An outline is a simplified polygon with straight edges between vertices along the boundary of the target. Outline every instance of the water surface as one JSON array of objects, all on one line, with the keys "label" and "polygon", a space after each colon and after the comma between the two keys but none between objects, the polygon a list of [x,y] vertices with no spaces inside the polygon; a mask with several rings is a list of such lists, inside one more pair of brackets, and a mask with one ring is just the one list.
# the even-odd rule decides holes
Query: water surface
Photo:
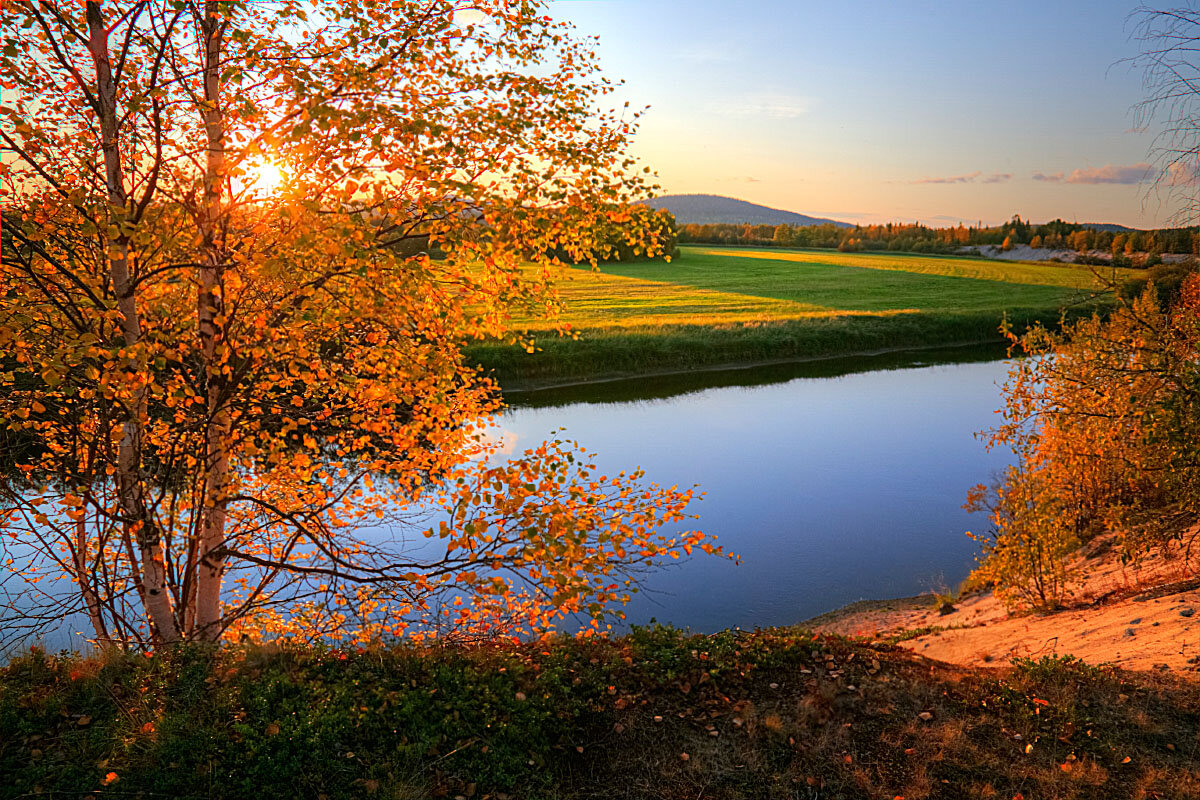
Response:
[{"label": "water surface", "polygon": [[659,484],[700,485],[707,496],[693,507],[700,519],[693,525],[718,536],[720,544],[742,556],[742,565],[702,556],[649,578],[649,592],[628,606],[629,621],[642,624],[652,618],[701,631],[792,624],[854,600],[905,596],[954,585],[969,573],[978,547],[964,532],[987,521],[961,509],[969,486],[988,481],[1010,461],[1011,453],[987,452],[975,433],[995,424],[1008,365],[991,350],[960,353],[969,363],[926,363],[955,356],[910,354],[875,362],[887,368],[852,373],[862,362],[835,361],[724,373],[700,373],[514,395],[502,425],[520,450],[565,428],[566,434],[597,454],[600,468],[611,472],[640,465]]},{"label": "water surface", "polygon": [[[986,451],[976,432],[994,425],[1007,365],[995,348],[900,354],[649,377],[509,395],[510,407],[500,424],[517,452],[564,433],[595,453],[598,466],[610,474],[640,466],[659,484],[698,485],[706,495],[689,509],[700,517],[687,525],[717,535],[720,544],[743,557],[741,565],[701,554],[646,577],[646,590],[627,607],[629,623],[666,622],[702,632],[793,624],[858,599],[904,596],[954,585],[970,572],[977,547],[963,532],[987,522],[961,509],[968,487],[988,480],[1008,463],[1011,454]],[[53,649],[81,646],[87,621],[78,613],[39,630],[35,638]],[[442,542],[408,538],[418,552],[437,550]],[[73,591],[66,582],[53,582],[52,587]],[[382,529],[366,537],[394,535]]]}]

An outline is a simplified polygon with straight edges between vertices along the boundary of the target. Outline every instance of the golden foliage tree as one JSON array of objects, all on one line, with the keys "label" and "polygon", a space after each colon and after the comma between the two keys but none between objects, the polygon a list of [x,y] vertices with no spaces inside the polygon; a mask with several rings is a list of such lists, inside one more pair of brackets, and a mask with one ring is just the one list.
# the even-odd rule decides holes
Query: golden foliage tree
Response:
[{"label": "golden foliage tree", "polygon": [[[600,110],[614,84],[598,74],[593,49],[535,2],[428,0],[269,2],[237,0],[15,0],[3,5],[3,238],[0,265],[0,436],[4,446],[1,533],[21,591],[6,583],[11,604],[31,623],[77,608],[87,613],[98,640],[143,645],[238,636],[376,636],[441,630],[466,635],[545,629],[569,612],[599,616],[633,589],[634,569],[707,543],[698,532],[669,537],[661,526],[681,519],[691,492],[645,484],[640,473],[597,477],[587,455],[558,441],[508,461],[494,459],[485,421],[498,407],[494,389],[459,358],[459,345],[472,337],[503,336],[514,308],[553,304],[550,270],[561,254],[595,259],[608,244],[588,238],[624,215],[622,201],[644,188],[624,150],[637,116]],[[440,504],[445,518],[424,525],[412,516]]]},{"label": "golden foliage tree", "polygon": [[995,492],[976,486],[967,507],[991,509],[993,535],[985,540],[985,558],[979,575],[994,582],[1011,604],[1051,607],[1060,603],[1070,589],[1069,561],[1080,543],[1103,531],[1115,534],[1125,557],[1134,558],[1187,536],[1200,517],[1200,275],[1191,274],[1172,303],[1162,304],[1152,284],[1131,302],[1121,304],[1106,320],[1097,316],[1066,326],[1060,335],[1039,327],[1014,340],[1030,356],[1015,363],[1005,386],[1004,424],[991,433],[990,446],[1012,447],[1019,458]]}]

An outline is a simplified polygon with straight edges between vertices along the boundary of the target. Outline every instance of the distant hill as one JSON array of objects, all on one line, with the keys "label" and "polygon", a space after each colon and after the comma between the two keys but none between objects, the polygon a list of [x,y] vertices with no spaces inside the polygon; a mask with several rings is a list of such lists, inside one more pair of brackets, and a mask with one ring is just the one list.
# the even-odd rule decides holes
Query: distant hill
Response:
[{"label": "distant hill", "polygon": [[1133,228],[1113,223],[1080,223],[1083,227],[1098,231],[1119,233],[1126,232],[1130,232],[1138,229]]},{"label": "distant hill", "polygon": [[785,224],[799,226],[830,224],[840,227],[855,227],[849,223],[823,218],[818,218],[794,212],[772,208],[729,197],[705,194],[686,194],[682,195],[668,195],[641,202],[656,209],[665,209],[671,212],[679,224],[696,224],[741,223],[771,225]]}]

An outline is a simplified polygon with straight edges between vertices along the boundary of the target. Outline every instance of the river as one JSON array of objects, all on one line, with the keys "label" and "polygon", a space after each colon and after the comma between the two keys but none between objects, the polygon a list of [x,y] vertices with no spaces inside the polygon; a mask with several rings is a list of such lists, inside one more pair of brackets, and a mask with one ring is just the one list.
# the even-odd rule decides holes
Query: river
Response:
[{"label": "river", "polygon": [[780,365],[733,371],[692,373],[513,394],[502,426],[518,450],[565,428],[565,435],[597,453],[600,469],[612,471],[640,466],[659,484],[699,485],[706,496],[692,508],[699,517],[693,524],[742,557],[741,565],[701,555],[650,577],[646,591],[626,607],[630,623],[645,623],[653,619],[702,632],[792,624],[855,600],[906,596],[957,585],[971,570],[978,547],[964,532],[988,521],[961,508],[969,487],[992,479],[1011,461],[1011,453],[987,450],[975,433],[995,425],[1009,363],[993,347]]},{"label": "river", "polygon": [[[600,469],[612,473],[640,466],[659,484],[697,485],[706,495],[689,509],[699,517],[687,525],[717,536],[719,544],[741,557],[741,564],[700,554],[647,575],[643,590],[626,609],[629,625],[655,620],[700,632],[793,624],[855,600],[897,597],[953,587],[970,572],[978,547],[964,532],[988,522],[961,509],[968,489],[997,475],[1011,459],[1011,452],[987,452],[977,432],[995,425],[1009,363],[995,347],[918,352],[648,377],[507,394],[510,407],[499,421],[508,445],[518,451],[555,436],[573,439],[595,454]],[[72,614],[58,626],[43,626],[34,639],[53,649],[78,647],[87,620]]]}]

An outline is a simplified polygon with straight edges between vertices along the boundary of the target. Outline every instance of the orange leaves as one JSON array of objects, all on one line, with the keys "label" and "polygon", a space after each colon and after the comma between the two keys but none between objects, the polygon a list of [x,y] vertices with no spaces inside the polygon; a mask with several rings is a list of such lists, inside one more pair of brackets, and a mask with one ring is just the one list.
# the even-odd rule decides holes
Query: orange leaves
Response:
[{"label": "orange leaves", "polygon": [[[194,588],[207,558],[238,576],[223,593],[228,636],[337,636],[357,615],[362,636],[398,634],[434,616],[435,601],[454,595],[463,630],[544,629],[567,612],[613,601],[606,576],[690,550],[700,539],[673,540],[659,532],[680,519],[691,494],[639,485],[640,473],[596,480],[573,465],[570,447],[545,447],[510,469],[481,466],[493,450],[477,441],[478,423],[500,407],[493,386],[463,364],[459,347],[467,338],[506,337],[515,310],[554,308],[550,266],[605,246],[614,218],[630,224],[622,241],[637,251],[653,250],[656,229],[623,199],[646,189],[624,152],[631,120],[597,109],[613,85],[597,76],[595,54],[567,28],[521,4],[488,3],[489,24],[467,28],[419,14],[394,13],[407,4],[345,4],[316,0],[311,29],[295,40],[289,20],[256,13],[253,5],[226,5],[228,72],[211,70],[187,25],[167,26],[157,6],[130,17],[135,63],[156,63],[161,52],[185,75],[210,75],[216,102],[199,101],[193,87],[150,70],[126,70],[118,88],[114,147],[100,147],[96,114],[57,60],[35,60],[11,103],[20,154],[3,170],[40,175],[13,196],[22,214],[4,216],[5,230],[37,242],[28,263],[0,266],[0,346],[16,366],[1,375],[0,423],[31,442],[15,468],[34,482],[55,475],[61,497],[27,495],[18,528],[23,543],[50,538],[46,556],[75,577],[81,591],[96,592],[110,633],[145,638],[140,596],[173,599],[157,623],[194,619]],[[464,489],[444,488],[453,524],[437,532],[449,546],[432,559],[364,540],[358,529],[369,522],[385,532],[456,477]],[[274,163],[287,180],[269,193],[245,186],[254,164]],[[92,170],[97,152],[117,155],[116,181],[97,197]],[[80,553],[78,564],[53,560],[67,547]],[[371,30],[371,37],[346,38],[346,29]],[[501,81],[494,71],[500,61],[512,66]]]}]

